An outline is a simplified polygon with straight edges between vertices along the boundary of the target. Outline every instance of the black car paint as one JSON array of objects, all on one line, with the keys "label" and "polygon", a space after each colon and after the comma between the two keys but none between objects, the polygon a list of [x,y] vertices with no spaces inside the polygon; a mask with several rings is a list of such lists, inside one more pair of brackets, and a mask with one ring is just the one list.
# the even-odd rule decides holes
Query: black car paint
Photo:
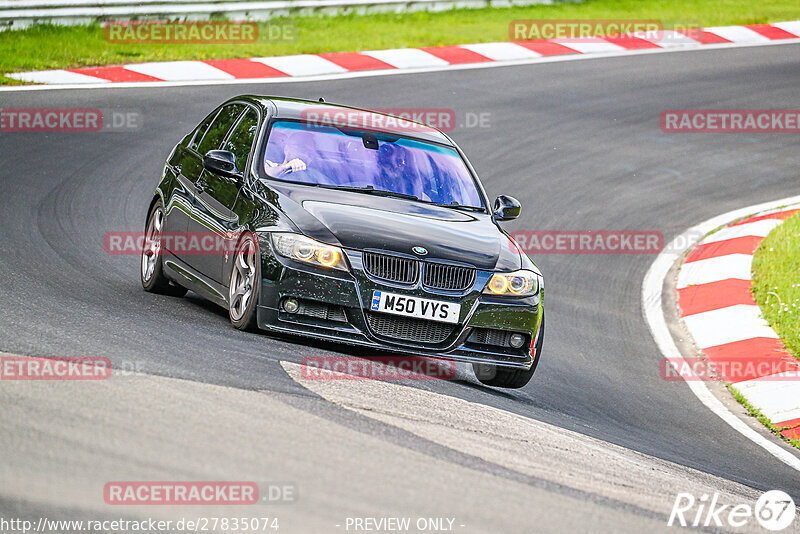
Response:
[{"label": "black car paint", "polygon": [[[473,328],[481,327],[522,332],[533,341],[543,317],[543,291],[523,299],[482,294],[492,272],[522,269],[538,270],[496,223],[484,191],[463,152],[444,134],[437,131],[415,133],[413,137],[454,147],[463,158],[476,181],[485,209],[482,213],[402,199],[375,196],[268,179],[252,166],[261,160],[271,119],[299,119],[304,108],[321,104],[306,101],[241,96],[224,103],[199,124],[198,130],[224,107],[233,104],[257,111],[260,125],[241,177],[221,176],[203,168],[203,155],[198,153],[194,130],[171,151],[153,200],[162,199],[166,214],[165,232],[208,231],[227,242],[231,251],[244,231],[258,233],[262,264],[262,280],[258,310],[258,326],[265,330],[305,335],[363,346],[524,368],[529,367],[533,360],[527,345],[518,351],[496,351],[466,344]],[[371,332],[363,312],[375,289],[462,304],[458,329],[441,344],[429,345],[383,338]],[[412,249],[420,245],[429,251],[425,260],[476,266],[478,272],[472,288],[459,292],[423,288],[420,282],[411,287],[373,280],[361,267],[361,250],[379,250],[413,257]],[[233,254],[183,255],[178,250],[163,261],[168,278],[227,308],[227,283],[231,274]],[[350,272],[333,271],[302,264],[273,253],[268,233],[279,231],[295,232],[343,249],[350,267]],[[348,324],[335,324],[304,317],[289,317],[280,310],[280,301],[287,296],[340,306],[347,311]],[[214,194],[224,190],[224,201]]]}]

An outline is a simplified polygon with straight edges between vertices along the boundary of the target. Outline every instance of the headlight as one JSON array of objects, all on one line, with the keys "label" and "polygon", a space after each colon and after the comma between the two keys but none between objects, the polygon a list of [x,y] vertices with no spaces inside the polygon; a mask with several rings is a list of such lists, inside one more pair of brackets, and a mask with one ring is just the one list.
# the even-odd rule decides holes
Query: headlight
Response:
[{"label": "headlight", "polygon": [[537,274],[531,271],[525,270],[521,270],[508,273],[495,273],[489,281],[483,293],[493,295],[505,295],[518,296],[522,297],[535,295],[539,289],[539,278]]},{"label": "headlight", "polygon": [[289,233],[272,233],[271,236],[274,249],[281,256],[322,267],[347,271],[348,269],[344,260],[342,250],[338,247],[327,245],[302,235]]}]

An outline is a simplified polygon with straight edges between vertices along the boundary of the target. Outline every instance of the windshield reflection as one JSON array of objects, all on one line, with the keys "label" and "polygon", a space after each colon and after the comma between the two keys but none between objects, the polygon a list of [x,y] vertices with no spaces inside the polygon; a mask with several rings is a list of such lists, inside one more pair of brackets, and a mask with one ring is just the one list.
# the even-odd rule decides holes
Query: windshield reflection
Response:
[{"label": "windshield reflection", "polygon": [[336,128],[289,121],[278,121],[273,124],[268,140],[264,161],[264,169],[268,176],[286,181],[333,187],[366,188],[412,196],[422,201],[448,205],[458,205],[482,208],[481,197],[473,179],[464,162],[454,149],[422,141],[395,136],[366,134],[362,136],[362,132],[345,132]]}]

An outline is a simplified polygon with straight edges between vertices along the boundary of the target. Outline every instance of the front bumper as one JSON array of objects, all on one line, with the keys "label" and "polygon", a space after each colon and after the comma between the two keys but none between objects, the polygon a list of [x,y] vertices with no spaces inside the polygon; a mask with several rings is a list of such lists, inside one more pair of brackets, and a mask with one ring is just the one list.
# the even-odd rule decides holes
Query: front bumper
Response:
[{"label": "front bumper", "polygon": [[[473,287],[463,292],[431,290],[418,285],[412,287],[372,279],[362,268],[360,252],[346,250],[352,272],[330,271],[271,255],[267,250],[262,253],[262,283],[257,314],[258,325],[262,330],[290,334],[296,334],[384,351],[527,369],[533,362],[532,346],[543,312],[540,295],[519,299],[493,297],[481,293],[492,273],[478,271]],[[376,290],[461,304],[459,321],[441,340],[423,342],[384,335],[375,328],[374,315],[372,325],[368,317],[372,293]],[[514,349],[507,345],[487,343],[488,338],[501,339],[503,332],[523,333],[527,340],[521,349]],[[286,298],[293,298],[302,303],[303,313],[287,313],[281,305]],[[396,320],[397,315],[376,314]],[[494,337],[485,335],[489,330]]]}]

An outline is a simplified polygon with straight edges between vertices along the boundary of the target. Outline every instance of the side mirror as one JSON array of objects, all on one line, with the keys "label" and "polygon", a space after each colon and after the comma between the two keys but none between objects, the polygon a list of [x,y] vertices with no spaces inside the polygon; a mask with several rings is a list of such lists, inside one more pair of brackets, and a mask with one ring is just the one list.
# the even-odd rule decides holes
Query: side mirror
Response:
[{"label": "side mirror", "polygon": [[210,172],[226,177],[238,179],[237,181],[241,180],[242,176],[241,172],[237,169],[235,156],[232,152],[223,150],[209,150],[203,157],[203,167]]},{"label": "side mirror", "polygon": [[495,220],[500,221],[512,220],[517,218],[521,213],[522,208],[520,202],[514,198],[509,196],[501,195],[496,198],[494,205],[493,216]]}]

